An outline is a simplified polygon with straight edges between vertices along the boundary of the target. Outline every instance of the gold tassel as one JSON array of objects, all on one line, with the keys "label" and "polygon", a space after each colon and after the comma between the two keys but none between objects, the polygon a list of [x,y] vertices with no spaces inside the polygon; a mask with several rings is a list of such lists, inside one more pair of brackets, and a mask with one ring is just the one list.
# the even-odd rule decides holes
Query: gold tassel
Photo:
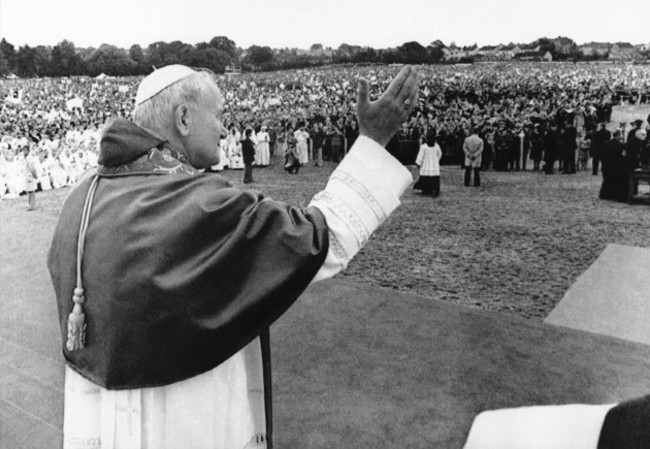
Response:
[{"label": "gold tassel", "polygon": [[85,299],[84,296],[84,292],[82,288],[75,288],[73,298],[74,306],[72,311],[68,317],[67,328],[68,332],[67,337],[66,348],[70,351],[72,351],[83,348],[85,343],[86,329],[85,316],[82,305]]}]

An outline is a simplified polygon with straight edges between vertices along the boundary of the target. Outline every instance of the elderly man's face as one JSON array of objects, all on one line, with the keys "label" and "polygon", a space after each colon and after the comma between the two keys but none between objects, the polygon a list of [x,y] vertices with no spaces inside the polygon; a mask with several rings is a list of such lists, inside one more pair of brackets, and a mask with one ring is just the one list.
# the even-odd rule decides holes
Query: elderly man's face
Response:
[{"label": "elderly man's face", "polygon": [[219,146],[221,138],[225,137],[226,131],[222,123],[221,119],[224,107],[224,99],[219,89],[214,85],[208,95],[201,99],[200,103],[191,106],[192,110],[192,118],[190,130],[185,146],[191,165],[197,168],[207,168],[218,163],[220,159],[219,152]]}]

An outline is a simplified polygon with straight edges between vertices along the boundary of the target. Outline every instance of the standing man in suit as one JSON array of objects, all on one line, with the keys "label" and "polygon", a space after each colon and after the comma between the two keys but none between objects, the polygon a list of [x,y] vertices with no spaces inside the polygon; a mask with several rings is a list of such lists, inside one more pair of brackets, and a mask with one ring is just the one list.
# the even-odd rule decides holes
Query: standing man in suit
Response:
[{"label": "standing man in suit", "polygon": [[464,186],[470,186],[471,175],[472,169],[474,172],[474,187],[480,187],[480,179],[481,157],[484,145],[482,140],[477,133],[476,127],[472,127],[471,135],[465,138],[463,145],[463,151],[465,155],[465,169]]}]

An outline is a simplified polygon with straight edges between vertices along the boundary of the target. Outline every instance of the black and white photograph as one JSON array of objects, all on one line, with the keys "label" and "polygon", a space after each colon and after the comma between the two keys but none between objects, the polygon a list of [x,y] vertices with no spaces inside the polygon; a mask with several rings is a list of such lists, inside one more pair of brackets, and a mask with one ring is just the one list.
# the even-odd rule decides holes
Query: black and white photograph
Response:
[{"label": "black and white photograph", "polygon": [[650,2],[643,0],[491,0],[237,0],[0,0],[0,449],[650,449]]}]

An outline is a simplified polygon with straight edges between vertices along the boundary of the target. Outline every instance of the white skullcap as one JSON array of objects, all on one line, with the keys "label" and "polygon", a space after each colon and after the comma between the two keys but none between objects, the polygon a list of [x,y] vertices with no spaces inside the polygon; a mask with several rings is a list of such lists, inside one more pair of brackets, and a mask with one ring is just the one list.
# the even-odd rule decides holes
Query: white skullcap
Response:
[{"label": "white skullcap", "polygon": [[186,66],[180,65],[170,65],[156,70],[142,80],[138,87],[135,100],[136,106],[153,97],[164,89],[181,80],[197,72]]}]

